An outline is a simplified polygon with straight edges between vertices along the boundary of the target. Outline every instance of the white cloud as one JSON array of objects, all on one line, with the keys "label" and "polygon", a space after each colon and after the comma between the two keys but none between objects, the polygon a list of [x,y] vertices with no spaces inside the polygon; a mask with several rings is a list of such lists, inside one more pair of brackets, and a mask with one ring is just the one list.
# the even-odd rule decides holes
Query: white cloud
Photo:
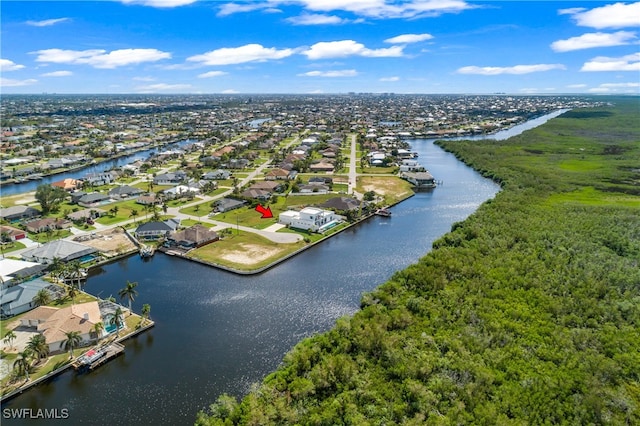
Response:
[{"label": "white cloud", "polygon": [[81,51],[57,49],[47,49],[30,53],[38,54],[36,62],[77,64],[85,64],[97,68],[112,69],[117,67],[148,62],[154,62],[159,60],[171,58],[171,54],[167,52],[163,52],[156,49],[125,49],[115,50],[108,53],[105,50],[97,49]]},{"label": "white cloud", "polygon": [[64,18],[50,19],[46,20],[36,21],[30,21],[32,20],[26,21],[27,25],[39,27],[51,26],[53,25],[71,20],[72,19],[66,17]]},{"label": "white cloud", "polygon": [[165,91],[178,92],[183,92],[192,88],[191,84],[174,84],[158,83],[149,85],[139,86],[135,88],[137,92],[142,93],[153,93]]},{"label": "white cloud", "polygon": [[220,93],[227,94],[236,94],[240,92],[234,89],[227,89],[225,90],[224,90]]},{"label": "white cloud", "polygon": [[319,77],[331,77],[329,78],[338,77],[354,77],[358,75],[358,71],[352,69],[350,70],[346,70],[324,71],[312,71],[302,74],[298,74],[298,76]]},{"label": "white cloud", "polygon": [[577,89],[582,88],[588,87],[587,86],[586,84],[570,84],[572,85],[567,85],[567,88]]},{"label": "white cloud", "polygon": [[393,46],[389,48],[377,49],[372,49],[366,48],[363,44],[350,40],[342,40],[344,41],[326,42],[320,42],[313,45],[308,50],[301,52],[311,60],[352,56],[375,57],[401,57],[403,54],[403,46]]},{"label": "white cloud", "polygon": [[552,50],[559,52],[564,52],[591,48],[616,46],[629,44],[636,39],[636,32],[620,31],[615,33],[604,33],[600,32],[594,33],[587,33],[577,37],[573,37],[565,40],[559,40],[552,43],[551,46]]},{"label": "white cloud", "polygon": [[16,71],[25,68],[25,66],[23,65],[17,64],[10,60],[6,59],[0,59],[0,72]]},{"label": "white cloud", "polygon": [[208,72],[201,74],[198,75],[198,78],[211,78],[220,76],[228,74],[227,72],[221,71],[212,71]]},{"label": "white cloud", "polygon": [[309,11],[326,13],[334,11],[340,11],[352,13],[359,16],[378,19],[393,18],[415,18],[437,16],[447,13],[456,13],[475,7],[462,0],[412,0],[399,2],[394,0],[270,0],[265,2],[229,3],[221,5],[218,16],[225,16],[235,13],[247,12],[257,10],[269,10],[281,4],[286,5],[298,5]]},{"label": "white cloud", "polygon": [[64,77],[73,75],[74,74],[70,71],[56,71],[52,72],[41,74],[42,77]]},{"label": "white cloud", "polygon": [[265,2],[259,2],[255,1],[257,2],[253,2],[242,4],[230,3],[222,4],[217,15],[217,16],[221,17],[231,15],[237,13],[251,12],[252,11],[271,8],[272,4]]},{"label": "white cloud", "polygon": [[353,13],[357,15],[373,18],[413,18],[429,16],[438,16],[444,13],[455,13],[474,7],[461,0],[414,0],[402,2],[389,1],[385,0],[297,0],[294,2],[302,4],[307,10],[327,12],[337,10],[345,11]]},{"label": "white cloud", "polygon": [[640,53],[636,53],[617,58],[609,57],[596,57],[585,63],[581,69],[581,71],[590,72],[615,71],[640,71]]},{"label": "white cloud", "polygon": [[192,4],[198,0],[119,0],[125,4],[138,5],[154,7],[159,8],[170,8]]},{"label": "white cloud", "polygon": [[553,70],[563,70],[567,68],[561,64],[537,64],[535,65],[518,65],[510,67],[486,67],[470,66],[459,68],[456,73],[463,74],[493,75],[510,74],[514,74],[516,75]]},{"label": "white cloud", "polygon": [[312,14],[304,13],[299,16],[296,16],[285,19],[286,21],[291,23],[295,25],[335,25],[344,24],[350,22],[350,21],[339,17],[334,15],[316,14]]},{"label": "white cloud", "polygon": [[578,10],[574,13],[570,13],[575,21],[577,25],[599,29],[608,28],[614,28],[635,27],[639,26],[640,8],[640,2],[627,4],[623,3],[611,4],[589,10]]},{"label": "white cloud", "polygon": [[235,48],[221,48],[199,55],[192,56],[186,59],[189,61],[202,63],[204,65],[212,65],[210,66],[237,64],[251,62],[260,62],[270,60],[276,60],[285,58],[294,54],[294,50],[289,48],[279,50],[275,48],[266,48],[259,44],[249,44]]},{"label": "white cloud", "polygon": [[602,84],[598,87],[589,89],[589,92],[606,94],[609,93],[617,93],[638,94],[640,91],[640,83],[636,82],[630,82],[628,83],[606,83]]},{"label": "white cloud", "polygon": [[19,80],[9,79],[1,77],[0,78],[0,87],[16,87],[32,85],[38,82],[34,79]]},{"label": "white cloud", "polygon": [[401,35],[384,40],[384,42],[388,43],[397,44],[406,44],[419,42],[432,39],[433,37],[432,35],[425,33],[421,34],[407,34]]},{"label": "white cloud", "polygon": [[379,81],[384,82],[392,82],[399,81],[400,79],[400,78],[396,76],[391,76],[393,77],[384,77],[379,79]]}]

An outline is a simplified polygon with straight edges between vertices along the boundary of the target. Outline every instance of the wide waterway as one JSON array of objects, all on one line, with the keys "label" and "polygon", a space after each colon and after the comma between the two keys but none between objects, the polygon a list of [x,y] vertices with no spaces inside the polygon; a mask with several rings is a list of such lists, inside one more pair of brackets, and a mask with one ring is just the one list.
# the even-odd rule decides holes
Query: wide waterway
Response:
[{"label": "wide waterway", "polygon": [[21,182],[2,184],[2,196],[9,196],[27,192],[35,191],[40,184],[48,184],[68,178],[80,179],[87,174],[92,173],[99,173],[129,164],[139,160],[143,160],[149,157],[153,153],[175,148],[179,148],[195,142],[196,141],[187,139],[162,146],[143,150],[103,161],[95,164],[91,164],[75,169],[56,174],[44,176],[42,179],[32,180]]},{"label": "wide waterway", "polygon": [[[428,140],[412,140],[412,150],[419,152],[419,160],[444,184],[432,191],[422,192],[392,208],[392,218],[375,217],[344,232],[257,276],[240,276],[159,253],[146,263],[136,255],[102,267],[91,274],[86,285],[87,291],[105,298],[117,294],[127,281],[137,281],[139,294],[132,306],[137,313],[145,303],[151,304],[151,317],[156,323],[155,328],[127,342],[125,354],[89,374],[78,375],[70,371],[3,404],[3,408],[68,409],[69,419],[58,421],[74,424],[166,424],[171,425],[192,424],[198,411],[206,407],[224,392],[239,396],[277,367],[285,353],[304,337],[330,329],[340,316],[352,314],[358,309],[362,293],[370,291],[429,251],[433,241],[449,231],[453,223],[464,219],[500,189],[497,185],[482,177]],[[29,422],[3,418],[3,424],[34,424]],[[41,420],[40,424],[50,424],[53,420]]]}]

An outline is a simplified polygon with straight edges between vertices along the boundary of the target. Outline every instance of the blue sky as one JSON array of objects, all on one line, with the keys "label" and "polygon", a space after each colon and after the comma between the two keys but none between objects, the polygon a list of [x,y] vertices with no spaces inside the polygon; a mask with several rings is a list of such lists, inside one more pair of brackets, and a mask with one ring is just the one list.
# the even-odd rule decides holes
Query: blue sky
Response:
[{"label": "blue sky", "polygon": [[248,1],[148,0],[39,2],[1,1],[1,93],[343,93],[350,92],[559,94],[563,93],[640,94],[640,2],[558,1],[369,0],[270,0]]}]

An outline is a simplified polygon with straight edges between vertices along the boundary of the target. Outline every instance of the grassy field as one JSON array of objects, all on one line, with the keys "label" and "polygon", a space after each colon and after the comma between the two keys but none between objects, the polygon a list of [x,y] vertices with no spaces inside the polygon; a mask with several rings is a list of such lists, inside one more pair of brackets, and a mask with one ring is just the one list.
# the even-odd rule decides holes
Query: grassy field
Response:
[{"label": "grassy field", "polygon": [[359,176],[356,188],[356,191],[363,193],[370,191],[374,191],[376,194],[384,197],[384,204],[391,204],[396,203],[414,194],[409,183],[397,177],[385,176]]},{"label": "grassy field", "polygon": [[248,271],[257,269],[266,266],[275,261],[303,247],[307,244],[303,242],[292,244],[283,244],[275,243],[258,235],[241,231],[239,234],[234,231],[232,234],[217,242],[197,249],[189,253],[190,257],[212,263],[218,264],[239,270]]}]

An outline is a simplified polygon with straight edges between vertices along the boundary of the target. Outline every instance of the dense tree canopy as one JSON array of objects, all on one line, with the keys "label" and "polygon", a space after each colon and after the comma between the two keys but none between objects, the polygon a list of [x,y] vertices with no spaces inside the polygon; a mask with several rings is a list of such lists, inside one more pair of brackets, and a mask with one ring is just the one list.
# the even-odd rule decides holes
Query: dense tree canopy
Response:
[{"label": "dense tree canopy", "polygon": [[197,424],[328,424],[378,425],[383,424],[640,424],[640,174],[637,161],[640,156],[640,127],[637,102],[616,99],[616,105],[606,109],[573,111],[508,141],[461,142],[448,140],[439,144],[487,176],[501,182],[504,190],[466,220],[455,224],[450,232],[435,242],[433,251],[362,299],[362,309],[352,317],[341,318],[331,331],[302,341],[286,356],[282,366],[240,402],[226,395],[197,417]]},{"label": "dense tree canopy", "polygon": [[46,184],[41,184],[36,188],[35,198],[40,204],[43,215],[57,211],[61,203],[64,201],[68,194],[63,189]]}]

